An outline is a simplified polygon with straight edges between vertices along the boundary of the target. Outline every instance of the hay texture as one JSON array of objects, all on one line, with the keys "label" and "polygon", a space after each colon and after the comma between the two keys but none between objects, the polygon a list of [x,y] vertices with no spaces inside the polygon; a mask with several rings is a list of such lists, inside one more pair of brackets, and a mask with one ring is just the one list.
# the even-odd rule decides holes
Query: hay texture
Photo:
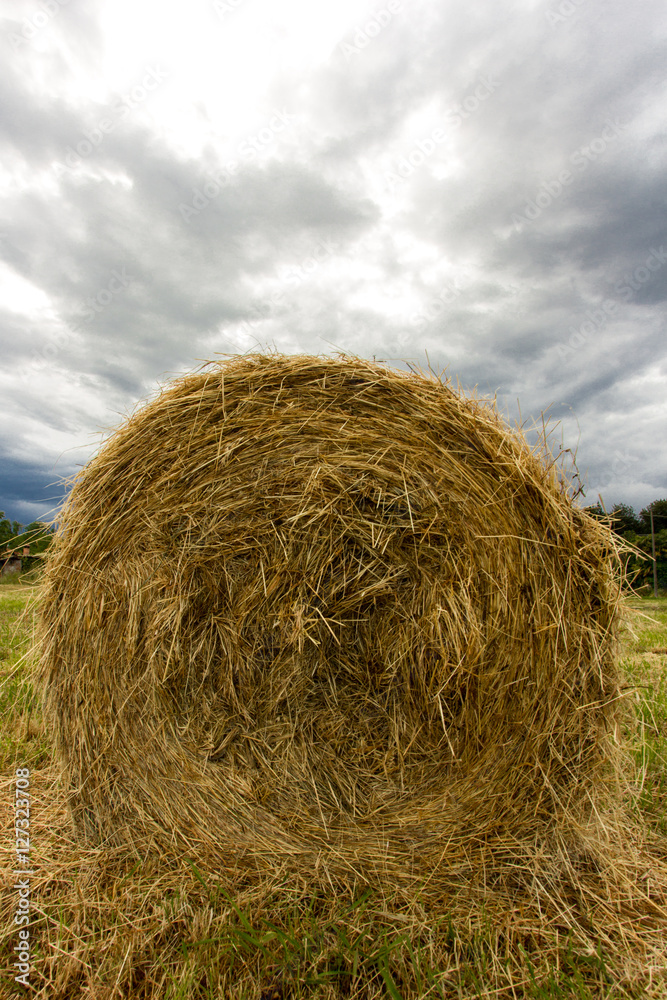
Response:
[{"label": "hay texture", "polygon": [[618,684],[614,657],[620,590],[616,552],[609,531],[575,507],[564,475],[484,402],[466,397],[444,379],[353,358],[254,354],[211,363],[171,384],[116,431],[74,482],[48,566],[42,609],[41,670],[77,830],[88,841],[123,845],[139,837],[229,866],[310,873],[322,880],[373,879],[406,894],[470,875],[494,853],[519,872],[521,850],[557,842],[575,851],[576,833],[597,823],[618,777],[614,754]]}]

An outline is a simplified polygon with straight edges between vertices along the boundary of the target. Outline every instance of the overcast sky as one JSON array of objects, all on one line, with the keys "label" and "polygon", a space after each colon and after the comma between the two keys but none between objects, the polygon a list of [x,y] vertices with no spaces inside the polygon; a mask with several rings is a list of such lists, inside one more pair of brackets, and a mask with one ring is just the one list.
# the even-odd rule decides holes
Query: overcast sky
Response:
[{"label": "overcast sky", "polygon": [[625,501],[638,508],[667,494],[666,402],[667,194],[666,102],[667,9],[661,0],[593,0],[337,1],[195,0],[178,6],[145,0],[11,0],[0,26],[0,324],[1,340],[0,509],[24,523],[46,514],[63,493],[58,483],[90,458],[110,429],[168,379],[224,352],[351,353],[406,369],[408,361],[446,371],[467,389],[493,395],[510,421],[548,416],[555,423],[554,444],[575,450],[587,503]]}]

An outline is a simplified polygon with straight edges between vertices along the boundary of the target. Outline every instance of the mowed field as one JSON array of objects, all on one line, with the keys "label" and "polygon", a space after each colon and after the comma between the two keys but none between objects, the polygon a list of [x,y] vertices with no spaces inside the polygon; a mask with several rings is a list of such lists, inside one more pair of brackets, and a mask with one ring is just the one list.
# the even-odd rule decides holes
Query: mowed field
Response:
[{"label": "mowed field", "polygon": [[[406,928],[397,914],[366,890],[354,901],[308,897],[293,891],[289,883],[262,907],[245,907],[242,896],[230,898],[217,878],[184,859],[143,858],[128,851],[91,848],[78,844],[72,836],[49,733],[43,725],[28,652],[31,636],[29,609],[37,591],[33,585],[0,585],[0,741],[3,873],[0,918],[0,997],[89,998],[245,998],[275,1000],[304,997],[341,998],[487,997],[578,998],[667,997],[667,947],[638,961],[628,937],[628,956],[606,954],[593,919],[579,938],[561,933],[545,919],[539,940],[527,921],[523,944],[501,932],[494,921],[457,926],[445,912],[437,922]],[[628,683],[633,686],[634,720],[629,720],[624,739],[637,768],[627,806],[644,829],[654,858],[667,861],[667,598],[632,598],[631,607],[640,612],[625,635],[622,662]],[[30,990],[14,982],[18,928],[14,920],[19,895],[13,873],[15,776],[17,767],[30,770]],[[667,916],[663,900],[662,940],[667,940]],[[654,916],[652,929],[660,939],[660,918]]]}]

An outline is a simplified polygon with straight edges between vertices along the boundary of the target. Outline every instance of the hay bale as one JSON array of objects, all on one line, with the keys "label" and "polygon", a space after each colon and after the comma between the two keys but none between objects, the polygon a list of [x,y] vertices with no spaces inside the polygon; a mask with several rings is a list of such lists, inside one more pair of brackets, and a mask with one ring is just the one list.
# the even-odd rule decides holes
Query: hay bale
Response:
[{"label": "hay bale", "polygon": [[379,881],[409,895],[416,886],[464,877],[489,850],[515,861],[517,848],[591,823],[617,777],[612,737],[618,702],[615,645],[621,589],[612,534],[572,505],[565,477],[483,402],[466,398],[445,381],[352,358],[246,355],[210,365],[175,382],[125,422],[75,480],[48,563],[42,608],[41,675],[69,786],[72,817],[81,837],[120,846],[147,835],[158,844],[254,870],[284,867],[316,877]]}]

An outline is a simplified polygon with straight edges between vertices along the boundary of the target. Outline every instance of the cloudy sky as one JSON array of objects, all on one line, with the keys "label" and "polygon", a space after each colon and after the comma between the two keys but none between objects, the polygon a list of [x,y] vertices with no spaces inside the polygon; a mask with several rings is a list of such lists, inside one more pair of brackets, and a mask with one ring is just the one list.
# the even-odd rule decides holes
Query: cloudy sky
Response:
[{"label": "cloudy sky", "polygon": [[384,2],[289,0],[196,0],[180,5],[144,0],[10,0],[0,24],[0,330],[1,340],[0,509],[24,523],[46,514],[62,494],[61,481],[89,459],[106,433],[168,379],[220,354],[256,350],[329,355],[341,350],[406,369],[408,362],[448,371],[466,390],[493,395],[510,421],[537,419],[544,410],[554,424],[553,445],[574,450],[588,503],[625,501],[638,508],[667,494],[666,386],[667,378],[666,84],[667,8],[658,0],[633,6],[619,0],[391,0]]}]

